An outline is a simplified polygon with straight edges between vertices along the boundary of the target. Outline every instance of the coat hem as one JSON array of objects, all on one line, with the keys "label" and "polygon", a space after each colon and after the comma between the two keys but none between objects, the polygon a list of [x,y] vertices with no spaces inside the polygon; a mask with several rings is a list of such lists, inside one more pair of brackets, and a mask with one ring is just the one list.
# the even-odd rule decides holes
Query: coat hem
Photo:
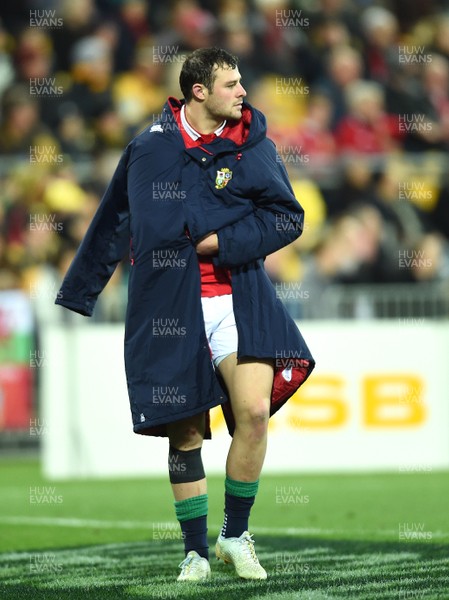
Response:
[{"label": "coat hem", "polygon": [[210,426],[210,419],[209,410],[217,406],[225,404],[229,400],[223,396],[220,400],[211,402],[200,408],[201,409],[196,408],[185,412],[178,418],[167,421],[166,418],[158,419],[153,419],[150,423],[148,422],[134,424],[133,429],[135,434],[161,437],[167,437],[167,425],[201,413],[206,413],[206,419],[204,439],[212,439],[212,434]]}]

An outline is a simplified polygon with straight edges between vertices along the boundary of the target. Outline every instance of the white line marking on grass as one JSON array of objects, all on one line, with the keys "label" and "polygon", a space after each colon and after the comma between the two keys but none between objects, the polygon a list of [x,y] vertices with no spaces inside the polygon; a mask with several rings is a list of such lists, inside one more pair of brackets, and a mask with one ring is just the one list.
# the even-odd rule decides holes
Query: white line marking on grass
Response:
[{"label": "white line marking on grass", "polygon": [[0,517],[0,523],[15,525],[46,526],[57,526],[79,528],[91,528],[114,529],[151,529],[153,524],[149,523],[132,521],[111,521],[88,519],[70,518],[46,517],[10,516],[12,517]]},{"label": "white line marking on grass", "polygon": [[[0,516],[0,523],[12,525],[53,526],[80,528],[125,529],[143,529],[150,530],[160,527],[174,528],[178,526],[177,521],[161,522],[131,521],[120,521],[72,518],[16,516]],[[346,535],[348,534],[364,536],[368,535],[377,537],[378,535],[396,537],[397,539],[398,529],[382,530],[363,530],[341,529],[306,528],[284,527],[261,527],[255,526],[251,528],[251,532],[255,534],[266,535],[280,535],[298,537],[302,536],[329,535]],[[432,531],[432,538],[449,538],[449,532],[439,531]]]},{"label": "white line marking on grass", "polygon": [[[337,529],[305,528],[287,528],[265,527],[256,527],[250,527],[251,532],[255,534],[266,535],[290,535],[295,537],[299,536],[316,535],[347,535],[348,533],[356,535],[365,536],[367,535],[377,537],[378,535],[385,536],[389,536],[397,538],[398,534],[398,529],[382,530],[369,530]],[[449,538],[449,532],[438,531],[434,533],[432,530],[432,538]],[[415,542],[419,540],[411,540]]]}]

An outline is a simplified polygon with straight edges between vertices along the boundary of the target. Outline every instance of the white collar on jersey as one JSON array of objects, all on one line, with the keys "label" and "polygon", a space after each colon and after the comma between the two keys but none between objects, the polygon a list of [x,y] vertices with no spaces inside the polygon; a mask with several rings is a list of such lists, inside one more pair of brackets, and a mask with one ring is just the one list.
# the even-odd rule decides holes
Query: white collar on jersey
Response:
[{"label": "white collar on jersey", "polygon": [[[182,125],[187,133],[192,139],[196,141],[201,135],[201,134],[194,130],[188,122],[185,115],[185,104],[183,104],[181,108],[181,112],[180,116]],[[224,129],[226,125],[226,119],[214,132],[216,136],[220,136]]]}]

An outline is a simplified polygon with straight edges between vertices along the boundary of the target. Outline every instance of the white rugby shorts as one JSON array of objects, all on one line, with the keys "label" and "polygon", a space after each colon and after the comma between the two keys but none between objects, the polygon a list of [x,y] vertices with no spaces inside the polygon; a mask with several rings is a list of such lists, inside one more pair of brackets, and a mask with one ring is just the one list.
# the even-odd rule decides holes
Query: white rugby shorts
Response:
[{"label": "white rugby shorts", "polygon": [[238,341],[238,337],[233,308],[232,298],[232,294],[220,295],[222,296],[204,297],[201,298],[206,333],[212,356],[212,360],[215,367],[218,367],[219,363],[230,354],[237,351]]}]

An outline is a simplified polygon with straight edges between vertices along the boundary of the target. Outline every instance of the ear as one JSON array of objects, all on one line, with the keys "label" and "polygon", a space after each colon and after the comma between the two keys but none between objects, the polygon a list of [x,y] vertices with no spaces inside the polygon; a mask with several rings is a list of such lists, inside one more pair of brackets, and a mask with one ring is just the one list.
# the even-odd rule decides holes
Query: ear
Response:
[{"label": "ear", "polygon": [[206,99],[206,89],[204,85],[199,83],[197,83],[192,86],[192,91],[193,97],[197,100],[202,101]]}]

